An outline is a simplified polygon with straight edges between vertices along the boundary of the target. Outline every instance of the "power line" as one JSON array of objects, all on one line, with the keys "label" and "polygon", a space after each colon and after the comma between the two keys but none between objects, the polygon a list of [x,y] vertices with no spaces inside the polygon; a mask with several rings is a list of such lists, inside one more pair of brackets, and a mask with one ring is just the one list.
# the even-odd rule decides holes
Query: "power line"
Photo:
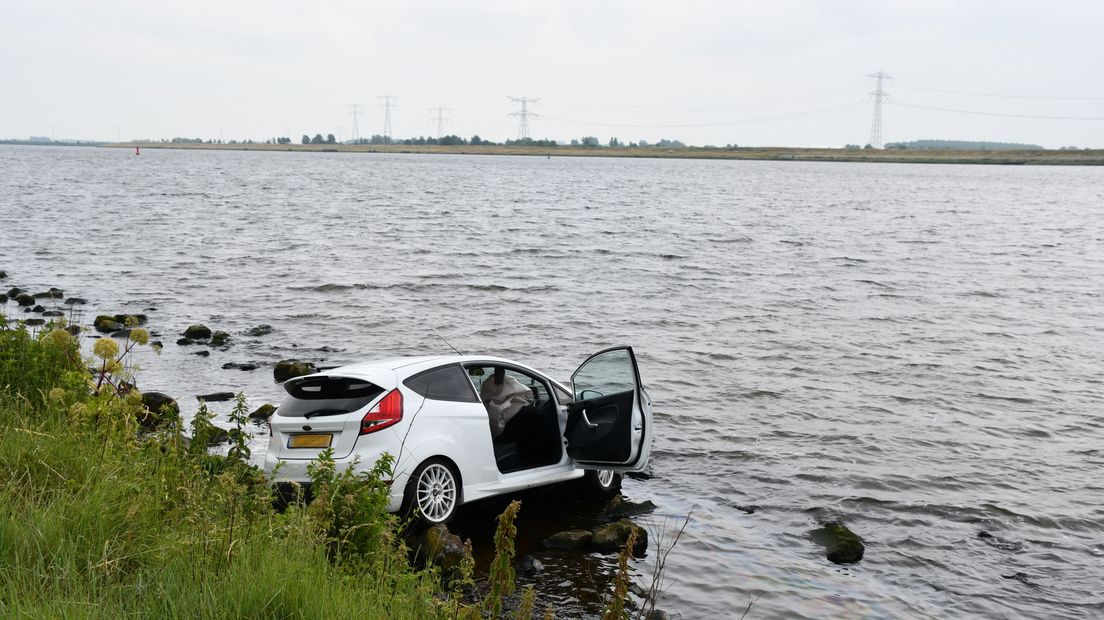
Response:
[{"label": "power line", "polygon": [[514,102],[521,104],[521,109],[517,112],[510,113],[509,116],[515,116],[519,117],[519,122],[518,139],[522,140],[530,138],[529,121],[529,117],[537,117],[539,115],[528,110],[528,104],[534,104],[539,102],[539,99],[524,97],[514,97],[510,96],[509,99]]},{"label": "power line", "polygon": [[860,85],[844,88],[812,93],[765,101],[761,103],[741,105],[731,105],[697,108],[645,109],[627,109],[597,108],[581,106],[560,105],[545,103],[546,106],[550,106],[557,109],[572,110],[587,112],[619,114],[672,114],[710,112],[720,112],[768,107],[773,107],[782,103],[819,98],[846,93],[854,93],[864,87]]},{"label": "power line", "polygon": [[867,76],[876,79],[876,86],[875,91],[870,94],[874,97],[874,110],[871,128],[870,144],[873,148],[878,149],[882,148],[882,112],[883,102],[890,97],[884,91],[884,82],[893,78],[880,70],[876,73]]},{"label": "power line", "polygon": [[[446,121],[450,121],[451,119],[446,118],[444,114],[446,111],[451,112],[452,108],[444,108],[440,106],[433,108],[429,108],[430,111],[435,111],[436,115],[435,120],[437,124],[437,138],[439,142],[444,135],[444,125]],[[430,118],[431,123],[435,118]]]},{"label": "power line", "polygon": [[385,102],[379,105],[385,109],[383,133],[382,135],[385,140],[389,141],[391,137],[391,117],[390,112],[393,105],[392,100],[398,98],[390,95],[383,95],[376,98],[381,99]]},{"label": "power line", "polygon": [[624,128],[639,128],[664,129],[719,127],[785,120],[790,120],[826,114],[838,111],[855,109],[864,106],[864,102],[855,102],[846,104],[798,112],[735,120],[703,123],[668,124],[647,124],[609,123],[545,116],[541,117],[556,122],[605,127]]},{"label": "power line", "polygon": [[1057,96],[1035,95],[1025,95],[986,93],[954,90],[948,89],[913,86],[905,84],[895,83],[897,87],[912,90],[961,95],[998,98],[1038,100],[1086,101],[1104,101],[1104,97]]},{"label": "power line", "polygon": [[1026,114],[1004,113],[969,110],[948,108],[910,104],[898,102],[890,102],[896,105],[911,108],[965,114],[1000,117],[1033,119],[1052,120],[1089,121],[1104,121],[1104,117],[1037,115]]},{"label": "power line", "polygon": [[348,104],[347,107],[350,108],[352,116],[352,140],[354,143],[358,143],[360,138],[359,133],[358,119],[359,115],[359,108],[364,106],[361,104],[357,104]]}]

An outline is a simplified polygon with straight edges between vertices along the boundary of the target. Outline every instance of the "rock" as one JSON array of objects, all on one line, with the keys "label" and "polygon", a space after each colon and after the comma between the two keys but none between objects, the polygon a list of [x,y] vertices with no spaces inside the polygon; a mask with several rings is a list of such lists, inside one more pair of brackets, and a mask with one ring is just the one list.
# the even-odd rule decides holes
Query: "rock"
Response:
[{"label": "rock", "polygon": [[1,270],[0,271],[0,280],[5,279],[9,276],[8,275],[5,271]]},{"label": "rock", "polygon": [[25,320],[24,323],[28,326],[40,326],[46,323],[45,319],[39,318],[31,318]]},{"label": "rock", "polygon": [[69,325],[64,328],[66,332],[67,332],[71,335],[76,336],[81,333],[82,329],[79,325]]},{"label": "rock", "polygon": [[36,293],[33,296],[34,298],[39,299],[59,299],[64,297],[63,290],[52,287],[48,291]]},{"label": "rock", "polygon": [[38,313],[42,313],[46,311],[45,307],[44,307],[40,305],[36,305],[32,307],[30,311],[33,312]]},{"label": "rock", "polygon": [[200,351],[195,351],[193,354],[197,356],[204,357],[209,357],[210,355],[210,351],[206,350],[198,350]]},{"label": "rock", "polygon": [[110,334],[110,337],[115,338],[121,338],[125,339],[129,338],[130,334],[130,329],[125,328],[120,330],[115,331]]},{"label": "rock", "polygon": [[7,297],[11,299],[15,299],[18,295],[26,293],[27,291],[18,287],[13,287],[7,291]]},{"label": "rock", "polygon": [[269,334],[273,332],[274,328],[270,325],[266,324],[262,324],[246,331],[246,335],[256,337],[264,336]]},{"label": "rock", "polygon": [[64,312],[59,310],[47,310],[41,313],[43,317],[59,317],[64,316]]},{"label": "rock", "polygon": [[14,296],[14,300],[21,306],[31,306],[35,304],[35,300],[33,296],[24,292]]},{"label": "rock", "polygon": [[422,561],[439,566],[446,580],[458,574],[463,561],[468,557],[468,552],[460,537],[449,531],[446,525],[438,524],[427,529],[417,540],[414,550],[416,554]]},{"label": "rock", "polygon": [[98,315],[94,320],[93,325],[96,330],[102,333],[109,333],[121,330],[125,327],[121,322],[117,321],[113,315]]},{"label": "rock", "polygon": [[648,542],[646,530],[625,517],[615,522],[600,527],[594,530],[591,542],[591,547],[601,552],[615,552],[620,550],[626,543],[632,531],[637,531],[637,542],[633,549],[634,555],[641,555],[646,551]]},{"label": "rock", "polygon": [[652,513],[656,508],[655,504],[649,500],[637,503],[626,499],[618,493],[608,504],[606,510],[607,514],[612,518],[617,518]]},{"label": "rock", "polygon": [[544,564],[530,554],[525,554],[517,564],[517,570],[518,574],[531,578],[543,572],[544,570]]},{"label": "rock", "polygon": [[144,414],[140,414],[138,420],[141,425],[146,428],[154,428],[163,420],[166,414],[179,415],[179,407],[175,400],[169,396],[160,392],[153,391],[142,393],[142,403],[145,409]]},{"label": "rock", "polygon": [[209,446],[215,446],[224,443],[228,443],[230,440],[229,432],[225,429],[216,427],[208,438],[207,442]]},{"label": "rock", "polygon": [[593,536],[591,532],[584,530],[567,530],[556,533],[544,539],[542,542],[543,547],[547,549],[567,551],[585,548],[591,541]]},{"label": "rock", "polygon": [[271,417],[271,415],[275,412],[276,408],[275,406],[267,403],[265,403],[249,414],[248,415],[249,418],[256,421],[264,421]]},{"label": "rock", "polygon": [[760,507],[757,505],[739,505],[733,504],[733,507],[747,514],[753,514],[758,511]]},{"label": "rock", "polygon": [[838,522],[833,521],[823,524],[821,528],[810,532],[811,539],[816,543],[826,548],[827,560],[837,564],[845,564],[857,562],[862,559],[865,549],[860,537]]},{"label": "rock", "polygon": [[78,297],[71,297],[65,300],[64,304],[69,305],[83,305],[87,303],[86,299]]},{"label": "rock", "polygon": [[274,368],[274,379],[278,382],[282,382],[295,377],[311,374],[317,372],[315,366],[311,363],[291,359],[278,361]]},{"label": "rock", "polygon": [[0,305],[6,304],[8,300],[8,296],[5,294],[0,294]]},{"label": "rock", "polygon": [[220,347],[226,345],[230,337],[229,333],[222,331],[214,331],[211,335],[210,345],[214,347]]},{"label": "rock", "polygon": [[114,317],[116,321],[126,324],[128,319],[132,319],[137,322],[137,325],[145,325],[148,321],[148,316],[144,314],[116,314]]},{"label": "rock", "polygon": [[201,324],[195,324],[190,326],[183,332],[182,336],[196,340],[205,340],[211,337],[212,332],[209,328]]},{"label": "rock", "polygon": [[190,338],[186,337],[182,337],[176,341],[176,344],[182,346],[187,346],[192,345],[196,343],[196,341]]},{"label": "rock", "polygon": [[644,620],[670,620],[671,617],[669,613],[662,610],[654,609],[648,612],[644,617]]},{"label": "rock", "polygon": [[197,400],[209,402],[222,402],[231,400],[235,398],[235,394],[232,392],[217,392],[209,394],[196,396]]},{"label": "rock", "polygon": [[259,367],[255,364],[251,363],[245,363],[229,362],[222,365],[222,369],[236,369],[244,371],[250,371],[255,370]]}]

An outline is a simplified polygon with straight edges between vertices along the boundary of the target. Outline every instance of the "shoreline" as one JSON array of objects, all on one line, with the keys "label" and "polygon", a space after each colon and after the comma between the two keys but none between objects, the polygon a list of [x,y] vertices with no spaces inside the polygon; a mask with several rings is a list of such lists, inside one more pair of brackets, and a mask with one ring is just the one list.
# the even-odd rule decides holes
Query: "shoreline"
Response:
[{"label": "shoreline", "polygon": [[969,151],[947,150],[912,150],[904,149],[876,150],[829,148],[757,147],[724,148],[720,147],[689,147],[676,149],[649,147],[583,147],[563,146],[549,147],[505,145],[458,145],[454,146],[393,144],[389,145],[304,144],[209,144],[154,142],[104,143],[103,148],[128,148],[326,153],[428,154],[556,157],[605,157],[639,159],[677,159],[878,163],[1009,165],[1104,166],[1104,150],[1066,151],[1050,150]]}]

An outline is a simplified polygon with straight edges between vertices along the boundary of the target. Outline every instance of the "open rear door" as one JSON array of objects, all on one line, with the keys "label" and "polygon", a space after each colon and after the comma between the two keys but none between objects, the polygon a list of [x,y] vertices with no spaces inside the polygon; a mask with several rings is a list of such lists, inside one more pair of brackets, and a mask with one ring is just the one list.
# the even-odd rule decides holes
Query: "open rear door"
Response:
[{"label": "open rear door", "polygon": [[602,469],[620,472],[642,471],[647,464],[650,452],[652,433],[652,419],[650,401],[642,386],[635,356],[631,347],[624,346],[603,350],[591,356],[572,374],[572,385],[575,401],[569,404],[565,432],[568,454],[579,468]]}]

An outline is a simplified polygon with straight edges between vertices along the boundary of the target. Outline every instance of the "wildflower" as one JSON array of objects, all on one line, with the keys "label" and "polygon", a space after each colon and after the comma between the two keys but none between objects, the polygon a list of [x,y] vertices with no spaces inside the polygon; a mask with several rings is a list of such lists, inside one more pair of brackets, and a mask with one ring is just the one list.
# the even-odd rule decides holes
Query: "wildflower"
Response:
[{"label": "wildflower", "polygon": [[130,331],[130,339],[140,345],[144,345],[148,343],[149,339],[149,334],[147,330],[143,328],[135,328]]},{"label": "wildflower", "polygon": [[109,338],[102,338],[97,340],[93,346],[93,353],[97,356],[104,360],[113,359],[118,355],[119,351],[118,344],[113,340]]},{"label": "wildflower", "polygon": [[84,403],[77,402],[72,405],[69,410],[70,415],[74,418],[81,418],[85,416],[87,412],[87,408]]},{"label": "wildflower", "polygon": [[140,323],[137,317],[129,315],[124,318],[124,326],[128,328],[136,327]]},{"label": "wildflower", "polygon": [[59,387],[54,387],[49,391],[48,396],[48,400],[56,402],[61,402],[65,400],[66,396],[65,390]]},{"label": "wildflower", "polygon": [[68,344],[70,337],[69,333],[63,329],[54,329],[49,332],[46,337],[46,340],[52,344],[59,347],[63,347]]}]

